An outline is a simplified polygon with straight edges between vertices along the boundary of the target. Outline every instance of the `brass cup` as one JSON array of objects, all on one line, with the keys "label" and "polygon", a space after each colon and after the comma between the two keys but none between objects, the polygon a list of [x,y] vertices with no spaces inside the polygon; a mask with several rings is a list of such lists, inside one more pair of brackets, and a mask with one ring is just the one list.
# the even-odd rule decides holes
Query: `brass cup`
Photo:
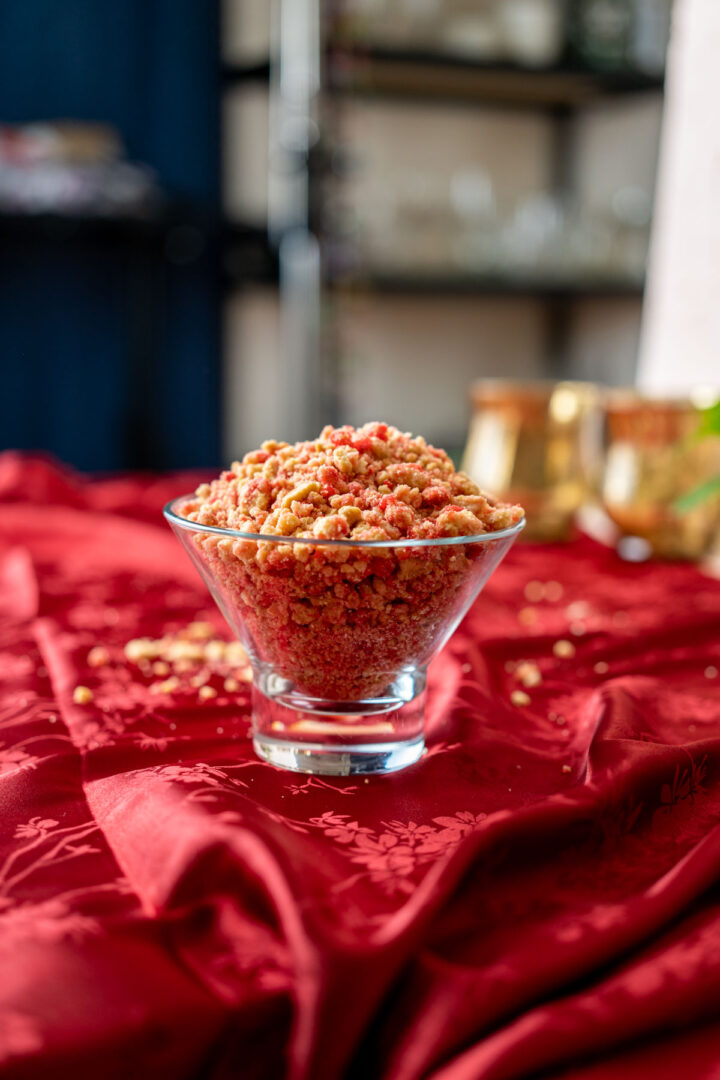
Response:
[{"label": "brass cup", "polygon": [[597,492],[602,471],[602,415],[600,390],[594,384],[575,382],[517,382],[506,380],[482,380],[471,386],[472,416],[462,467],[481,488],[523,505],[527,517],[526,537],[539,540],[563,540],[569,538],[575,513],[581,504]]},{"label": "brass cup", "polygon": [[695,437],[700,419],[698,409],[690,399],[651,399],[633,391],[619,391],[608,395],[606,403],[607,447],[602,488],[602,499],[605,511],[625,537],[636,537],[645,542],[647,553],[675,559],[699,559],[710,552],[720,536],[720,501],[716,496],[682,512],[676,501],[705,481],[720,473],[720,436]]}]

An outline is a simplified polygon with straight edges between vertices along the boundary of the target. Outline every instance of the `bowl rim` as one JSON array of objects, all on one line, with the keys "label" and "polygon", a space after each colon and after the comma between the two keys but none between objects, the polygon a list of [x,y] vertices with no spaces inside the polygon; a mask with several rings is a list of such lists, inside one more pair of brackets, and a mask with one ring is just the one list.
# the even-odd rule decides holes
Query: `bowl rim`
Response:
[{"label": "bowl rim", "polygon": [[391,540],[336,540],[317,537],[299,537],[252,533],[215,526],[199,524],[177,513],[175,505],[193,499],[193,493],[178,496],[167,503],[163,509],[164,516],[170,524],[191,532],[207,533],[259,542],[283,544],[305,544],[321,547],[335,547],[352,549],[417,548],[479,543],[487,543],[493,540],[513,538],[519,534],[526,525],[525,515],[515,525],[502,530],[466,536]]}]

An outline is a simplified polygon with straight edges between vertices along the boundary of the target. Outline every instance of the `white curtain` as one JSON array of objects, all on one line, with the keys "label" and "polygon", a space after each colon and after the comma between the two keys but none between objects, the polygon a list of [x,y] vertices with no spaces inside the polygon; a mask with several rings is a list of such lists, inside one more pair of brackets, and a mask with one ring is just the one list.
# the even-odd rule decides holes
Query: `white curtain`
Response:
[{"label": "white curtain", "polygon": [[720,0],[675,0],[672,37],[670,45],[656,207],[650,256],[647,299],[645,304],[638,372],[639,387],[649,392],[682,392],[697,386],[720,386]]}]

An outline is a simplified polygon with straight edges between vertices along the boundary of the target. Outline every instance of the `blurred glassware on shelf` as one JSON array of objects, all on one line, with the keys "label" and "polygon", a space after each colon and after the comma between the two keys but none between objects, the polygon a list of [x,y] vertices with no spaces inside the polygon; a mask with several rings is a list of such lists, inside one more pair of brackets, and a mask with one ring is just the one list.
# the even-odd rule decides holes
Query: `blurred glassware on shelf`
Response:
[{"label": "blurred glassware on shelf", "polygon": [[677,501],[720,472],[720,434],[697,438],[700,415],[697,402],[691,398],[653,399],[629,390],[610,392],[606,405],[607,447],[602,488],[602,499],[605,511],[622,533],[618,546],[619,553],[634,561],[652,554],[667,558],[698,559],[711,552],[720,541],[720,498],[713,496],[684,510]]},{"label": "blurred glassware on shelf", "polygon": [[565,37],[565,0],[503,0],[498,9],[505,55],[516,63],[530,67],[549,67],[558,61],[562,53]]},{"label": "blurred glassware on shelf", "polygon": [[651,76],[663,75],[673,0],[336,0],[332,15],[333,40],[345,46],[421,54],[480,63],[509,62],[528,68],[550,68],[562,61],[569,49],[575,62],[590,69],[610,71],[637,70]]},{"label": "blurred glassware on shelf", "polygon": [[488,60],[497,59],[502,51],[502,37],[497,11],[497,0],[342,0],[336,7],[333,36],[336,40],[369,48],[432,52],[442,55]]},{"label": "blurred glassware on shelf", "polygon": [[652,207],[651,195],[642,187],[627,185],[613,191],[604,209],[587,207],[570,196],[537,189],[502,204],[490,168],[459,158],[456,165],[421,168],[382,164],[355,152],[353,177],[338,177],[332,186],[333,231],[344,239],[349,250],[343,262],[364,271],[408,275],[464,275],[534,282],[619,284],[636,287],[644,282]]},{"label": "blurred glassware on shelf", "polygon": [[501,234],[500,260],[502,269],[510,274],[519,272],[523,274],[534,271],[541,271],[556,276],[562,272],[566,263],[564,239],[567,232],[567,215],[562,200],[550,193],[535,193],[520,201],[512,218],[507,223]]},{"label": "blurred glassware on shelf", "polygon": [[657,76],[664,72],[667,47],[670,35],[672,8],[672,0],[633,0],[633,21],[630,45],[632,66],[650,75]]},{"label": "blurred glassware on shelf", "polygon": [[574,51],[582,63],[594,68],[609,70],[622,70],[628,66],[633,19],[632,0],[573,0],[570,19],[570,37]]},{"label": "blurred glassware on shelf", "polygon": [[602,425],[601,392],[594,384],[575,382],[529,382],[506,380],[481,380],[471,386],[472,416],[462,467],[482,488],[522,503],[526,510],[528,539],[563,540],[570,537],[575,513],[581,504],[596,493],[602,472]]},{"label": "blurred glassware on shelf", "polygon": [[491,61],[499,58],[503,51],[503,37],[494,0],[480,0],[471,7],[449,4],[447,13],[442,26],[440,37],[442,51],[449,55],[470,60]]},{"label": "blurred glassware on shelf", "polygon": [[141,213],[156,206],[160,193],[154,173],[147,167],[124,160],[122,140],[115,129],[107,125],[65,121],[61,122],[20,126],[0,126],[0,210],[7,213],[28,214],[84,214],[101,216],[116,213]]},{"label": "blurred glassware on shelf", "polygon": [[84,161],[117,160],[123,155],[122,141],[117,130],[109,125],[59,121],[51,123],[37,123],[20,126],[0,125],[0,160],[18,165],[36,164],[42,161]]},{"label": "blurred glassware on shelf", "polygon": [[431,47],[436,42],[439,29],[443,22],[444,0],[370,0],[345,0],[337,6],[335,37],[345,41],[353,41],[372,47],[406,49],[419,49]]},{"label": "blurred glassware on shelf", "polygon": [[647,263],[652,212],[652,196],[645,188],[634,185],[626,185],[615,190],[611,196],[609,230],[612,236],[611,262],[617,273],[624,273],[642,280]]}]

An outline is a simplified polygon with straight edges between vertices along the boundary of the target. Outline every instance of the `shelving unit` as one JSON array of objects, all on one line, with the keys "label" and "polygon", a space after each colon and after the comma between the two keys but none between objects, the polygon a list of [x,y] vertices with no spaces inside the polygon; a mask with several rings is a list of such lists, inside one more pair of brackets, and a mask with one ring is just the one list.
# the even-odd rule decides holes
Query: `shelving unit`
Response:
[{"label": "shelving unit", "polygon": [[[80,211],[41,213],[0,211],[0,238],[8,241],[13,240],[80,241],[93,244],[130,246],[165,243],[175,230],[183,230],[177,245],[180,261],[192,261],[194,251],[198,257],[219,234],[221,227],[219,217],[196,205],[175,200],[169,201],[162,199],[158,204],[136,212],[86,213]],[[187,249],[184,256],[178,250],[183,246]]]},{"label": "shelving unit", "polygon": [[[544,111],[558,122],[554,173],[563,176],[568,149],[564,122],[579,108],[627,95],[655,94],[663,92],[664,79],[634,71],[596,71],[573,64],[569,59],[547,68],[531,68],[505,62],[480,62],[439,54],[423,53],[377,48],[359,49],[342,42],[328,42],[325,52],[325,94],[394,98],[423,105],[429,101]],[[396,275],[382,272],[336,273],[325,268],[324,286],[375,291],[457,294],[513,295],[555,298],[633,296],[642,295],[643,284],[637,281],[600,279],[559,282],[545,276],[534,279],[525,275],[498,274]],[[271,245],[264,230],[236,222],[224,222],[225,269],[228,280],[258,280],[266,284],[276,279],[278,266],[277,249]],[[270,61],[251,65],[222,64],[222,83],[225,88],[248,82],[270,82]],[[322,178],[328,156],[322,146],[314,149],[308,171],[311,180]]]},{"label": "shelving unit", "polygon": [[[328,43],[325,56],[327,91],[416,100],[423,105],[429,99],[464,101],[470,104],[514,105],[521,108],[577,107],[595,102],[604,97],[662,91],[664,78],[635,71],[601,71],[581,66],[568,59],[549,67],[528,67],[505,61],[476,61],[439,53],[393,50],[376,47],[363,48],[336,41]],[[221,70],[223,83],[227,86],[250,81],[269,81],[270,61],[253,64],[223,64]]]},{"label": "shelving unit", "polygon": [[277,248],[270,243],[266,230],[255,226],[245,225],[225,219],[222,223],[222,278],[227,289],[246,283],[265,285],[277,285],[279,278],[279,260]]},{"label": "shelving unit", "polygon": [[[319,140],[293,160],[293,168],[303,172],[307,187],[307,213],[301,227],[320,244],[319,287],[338,300],[346,296],[486,297],[532,299],[542,303],[546,312],[544,339],[548,353],[548,374],[565,374],[563,347],[574,306],[580,300],[641,299],[645,283],[635,278],[574,274],[564,277],[541,271],[472,272],[449,268],[447,273],[397,271],[336,258],[335,237],[328,235],[322,209],[334,151],[326,132],[332,128],[333,110],[351,99],[383,100],[424,107],[429,103],[541,113],[551,121],[553,130],[551,174],[557,190],[567,187],[572,146],[571,124],[579,109],[627,97],[662,94],[664,78],[632,70],[600,71],[579,64],[568,54],[551,67],[535,68],[503,61],[481,61],[439,52],[389,48],[340,36],[329,23],[322,43],[320,88],[313,104],[321,127]],[[228,285],[254,280],[267,285],[282,278],[282,257],[262,232],[233,225],[224,230],[224,268]],[[262,80],[272,90],[279,85],[274,62],[248,65],[223,64],[220,78],[225,89]],[[332,403],[334,362],[332,331],[326,333],[323,386],[314,388]],[[316,312],[310,317],[316,325],[320,315]]]},{"label": "shelving unit", "polygon": [[327,285],[340,293],[358,292],[421,296],[435,295],[446,296],[499,296],[566,301],[576,299],[641,297],[645,283],[631,280],[579,279],[575,281],[517,275],[507,276],[478,274],[418,275],[375,272],[353,276],[327,278]]},{"label": "shelving unit", "polygon": [[269,59],[261,62],[248,64],[239,64],[221,63],[221,78],[224,86],[253,81],[268,82],[270,75],[270,63]]},{"label": "shelving unit", "polygon": [[328,48],[329,89],[339,93],[384,97],[395,97],[424,104],[429,100],[538,109],[576,108],[606,97],[663,90],[663,79],[634,71],[599,71],[580,66],[568,58],[552,66],[532,68],[509,62],[471,60],[446,54],[385,49],[377,47],[357,48],[337,42]]}]

